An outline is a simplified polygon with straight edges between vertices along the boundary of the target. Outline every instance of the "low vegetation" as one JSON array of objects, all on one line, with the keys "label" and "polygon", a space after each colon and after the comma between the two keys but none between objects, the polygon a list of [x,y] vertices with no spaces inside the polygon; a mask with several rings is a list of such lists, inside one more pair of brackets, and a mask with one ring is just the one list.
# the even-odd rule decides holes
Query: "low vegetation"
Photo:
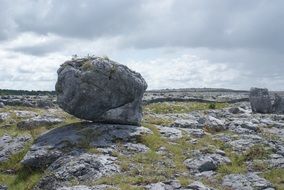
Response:
[{"label": "low vegetation", "polygon": [[164,102],[162,103],[156,103],[150,104],[145,106],[144,111],[158,114],[177,113],[187,113],[193,111],[199,110],[216,109],[221,109],[226,107],[229,105],[226,103],[210,103],[190,102]]},{"label": "low vegetation", "polygon": [[266,171],[263,175],[264,179],[265,178],[275,185],[277,189],[282,190],[284,190],[284,168],[279,168],[275,169],[272,169],[268,171]]},{"label": "low vegetation", "polygon": [[[178,179],[184,188],[191,182],[193,178],[189,173],[184,163],[185,160],[192,157],[192,151],[198,150],[204,153],[213,153],[218,149],[223,150],[230,159],[232,163],[219,166],[217,170],[217,180],[228,174],[243,174],[248,172],[248,167],[247,162],[253,162],[253,166],[256,171],[262,172],[263,177],[270,181],[275,185],[277,189],[284,189],[284,169],[272,169],[258,160],[265,160],[273,151],[262,145],[256,145],[250,148],[243,154],[239,154],[233,153],[232,149],[227,145],[219,140],[215,140],[211,135],[205,135],[204,137],[196,139],[196,143],[191,143],[192,138],[184,133],[182,138],[175,140],[169,140],[162,137],[155,125],[163,125],[167,126],[171,125],[174,121],[165,117],[159,117],[159,114],[182,113],[186,113],[197,110],[220,109],[227,107],[229,104],[221,103],[214,104],[210,103],[184,102],[164,102],[151,104],[144,106],[143,126],[149,128],[154,133],[140,137],[137,141],[145,145],[151,149],[147,152],[128,156],[115,152],[113,156],[117,156],[120,167],[123,172],[116,175],[103,177],[86,185],[104,184],[115,185],[121,189],[136,190],[145,189],[140,186],[153,183],[164,181],[171,179]],[[20,162],[28,150],[31,144],[28,144],[22,151],[14,155],[6,162],[0,164],[0,184],[6,184],[12,190],[23,190],[32,189],[43,175],[43,171],[36,171],[23,167]],[[42,114],[42,109],[33,108],[11,107],[7,106],[2,112],[12,112],[11,119],[17,121],[8,128],[0,128],[0,135],[9,134],[13,136],[17,136],[21,134],[30,134],[35,139],[42,133],[51,128],[61,126],[62,124],[49,127],[44,126],[31,130],[19,130],[15,124],[18,120],[13,111],[14,110],[27,110]],[[91,153],[100,154],[99,150],[89,146],[92,136],[100,134],[94,134],[86,130],[86,138],[78,147],[83,148]],[[61,116],[65,118],[65,124],[77,122],[77,119],[67,114]],[[220,188],[220,181],[217,185],[213,182],[204,180],[203,182],[213,187]],[[231,135],[225,130],[224,134]],[[116,143],[119,146],[120,141]],[[59,110],[58,114],[62,114]]]}]

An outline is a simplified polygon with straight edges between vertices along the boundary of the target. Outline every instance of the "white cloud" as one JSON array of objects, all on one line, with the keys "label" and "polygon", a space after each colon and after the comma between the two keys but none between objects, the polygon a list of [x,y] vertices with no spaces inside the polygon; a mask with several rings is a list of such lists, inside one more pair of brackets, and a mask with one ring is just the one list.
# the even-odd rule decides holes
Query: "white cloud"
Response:
[{"label": "white cloud", "polygon": [[181,57],[177,57],[169,59],[167,58],[158,58],[153,60],[139,61],[131,61],[125,64],[131,68],[141,73],[145,78],[149,85],[149,89],[170,88],[177,88],[200,87],[224,87],[229,82],[238,79],[240,75],[239,71],[229,68],[228,65],[220,63],[211,63],[207,60],[195,56],[189,55],[182,55]]}]

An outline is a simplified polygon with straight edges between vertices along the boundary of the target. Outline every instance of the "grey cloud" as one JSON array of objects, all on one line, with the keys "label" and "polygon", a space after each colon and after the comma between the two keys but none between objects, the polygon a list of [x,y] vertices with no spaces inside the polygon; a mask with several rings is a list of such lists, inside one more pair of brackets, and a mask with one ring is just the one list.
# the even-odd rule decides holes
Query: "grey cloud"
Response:
[{"label": "grey cloud", "polygon": [[51,3],[47,4],[46,1],[34,1],[27,6],[19,16],[18,14],[15,19],[21,31],[32,31],[41,34],[54,33],[62,36],[66,36],[78,38],[97,38],[103,36],[125,34],[132,31],[137,23],[139,22],[139,7],[142,1],[140,0],[135,1],[129,0],[122,0],[118,1],[114,0],[99,0],[95,1],[91,0],[84,0],[80,1],[76,0],[64,0],[62,1],[50,1]]},{"label": "grey cloud", "polygon": [[271,49],[283,52],[284,48],[284,23],[280,20],[284,15],[282,9],[284,6],[284,1],[280,0],[276,0],[272,1],[268,0],[241,0],[237,1],[229,0],[200,0],[198,1],[192,0],[158,1],[142,0],[84,0],[80,1],[76,0],[46,1],[16,1],[16,3],[8,3],[4,0],[3,3],[14,7],[16,4],[20,5],[16,14],[9,11],[3,12],[2,20],[18,27],[7,27],[7,31],[27,32],[31,31],[40,34],[52,33],[65,37],[82,38],[91,40],[107,36],[121,36],[124,41],[124,47],[149,48],[155,48],[171,46],[190,47],[205,47],[221,49],[234,48]]},{"label": "grey cloud", "polygon": [[[216,84],[248,88],[249,85],[261,84],[266,85],[270,83],[276,88],[281,83],[283,87],[284,53],[284,23],[281,19],[284,15],[284,0],[278,0],[188,0],[79,0],[17,0],[13,1],[7,0],[0,0],[0,40],[9,40],[25,32],[30,32],[40,35],[46,35],[53,34],[63,40],[30,46],[29,44],[9,48],[13,51],[43,57],[49,53],[57,52],[62,53],[62,49],[77,42],[84,44],[101,39],[111,39],[115,37],[119,37],[118,47],[113,48],[119,54],[122,48],[124,52],[131,49],[139,53],[138,59],[146,55],[142,52],[149,49],[153,50],[177,48],[176,57],[180,49],[187,54],[193,54],[207,60],[211,65],[221,63],[241,73],[240,77],[234,80],[216,82]],[[183,80],[193,80],[200,75],[181,79]],[[144,71],[144,76],[149,77],[151,71]],[[174,86],[174,80],[164,77],[168,79]],[[64,44],[64,39],[71,39]],[[25,73],[20,68],[19,73]],[[192,83],[184,83],[190,85]]]},{"label": "grey cloud", "polygon": [[49,53],[55,52],[59,51],[64,48],[64,44],[61,39],[60,41],[56,41],[44,43],[42,43],[35,45],[17,46],[19,47],[10,48],[10,50],[17,52],[18,52],[31,55],[38,56],[43,56]]}]

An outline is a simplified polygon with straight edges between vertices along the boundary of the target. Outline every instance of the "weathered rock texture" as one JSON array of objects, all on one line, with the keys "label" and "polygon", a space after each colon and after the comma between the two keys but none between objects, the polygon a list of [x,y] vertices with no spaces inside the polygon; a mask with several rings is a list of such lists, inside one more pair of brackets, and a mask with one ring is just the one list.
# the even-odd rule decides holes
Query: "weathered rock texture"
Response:
[{"label": "weathered rock texture", "polygon": [[[265,113],[265,114],[269,113],[284,114],[284,99],[279,94],[275,93],[273,98],[270,97],[268,89],[255,88],[251,88],[250,95],[250,102],[252,110],[255,113]],[[271,101],[274,100],[273,102]]]},{"label": "weathered rock texture", "polygon": [[45,168],[47,167],[56,160],[71,151],[77,149],[81,149],[85,147],[112,147],[115,141],[128,142],[134,142],[136,138],[142,135],[151,133],[151,131],[147,128],[128,125],[99,124],[88,123],[79,123],[75,124],[72,124],[57,128],[56,128],[45,133],[38,137],[35,141],[28,152],[22,160],[22,164],[32,168]]},{"label": "weathered rock texture", "polygon": [[57,99],[59,106],[67,112],[79,118],[100,122],[124,124],[140,124],[142,113],[141,105],[143,94],[147,88],[147,84],[140,74],[131,70],[125,66],[105,58],[93,57],[94,58],[78,59],[66,62],[58,69],[58,80],[56,85]]},{"label": "weathered rock texture", "polygon": [[277,94],[275,94],[275,100],[273,105],[273,109],[275,113],[280,114],[284,114],[284,99],[280,96]]},{"label": "weathered rock texture", "polygon": [[249,100],[250,98],[251,107],[253,112],[258,113],[271,113],[272,111],[272,105],[268,90],[268,89],[255,88],[251,88],[250,93]]}]

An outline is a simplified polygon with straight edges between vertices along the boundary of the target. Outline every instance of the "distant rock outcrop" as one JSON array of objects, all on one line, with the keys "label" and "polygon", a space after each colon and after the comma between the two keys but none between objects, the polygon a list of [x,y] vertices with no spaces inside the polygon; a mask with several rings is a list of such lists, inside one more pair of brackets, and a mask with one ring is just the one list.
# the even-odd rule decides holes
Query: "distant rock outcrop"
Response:
[{"label": "distant rock outcrop", "polygon": [[273,106],[273,110],[276,112],[274,113],[280,114],[284,114],[284,99],[280,96],[277,94],[275,94],[275,100]]},{"label": "distant rock outcrop", "polygon": [[[270,97],[268,89],[256,88],[251,88],[250,93],[250,97],[249,97],[252,110],[255,113],[262,113],[266,114],[273,113],[280,114],[284,114],[284,101],[283,97],[282,97],[276,93],[274,94],[274,98],[272,98]],[[274,99],[274,101],[272,104],[272,99]]]},{"label": "distant rock outcrop", "polygon": [[253,112],[256,113],[271,113],[272,111],[272,107],[271,100],[269,94],[268,89],[256,88],[251,88],[250,93],[249,100],[250,98],[251,107]]},{"label": "distant rock outcrop", "polygon": [[57,99],[59,106],[67,112],[79,118],[98,122],[124,124],[130,124],[139,125],[142,118],[142,112],[141,105],[143,94],[147,88],[147,84],[141,75],[131,70],[125,66],[117,63],[106,58],[94,57],[79,59],[65,62],[58,70],[58,80],[56,85]]}]

